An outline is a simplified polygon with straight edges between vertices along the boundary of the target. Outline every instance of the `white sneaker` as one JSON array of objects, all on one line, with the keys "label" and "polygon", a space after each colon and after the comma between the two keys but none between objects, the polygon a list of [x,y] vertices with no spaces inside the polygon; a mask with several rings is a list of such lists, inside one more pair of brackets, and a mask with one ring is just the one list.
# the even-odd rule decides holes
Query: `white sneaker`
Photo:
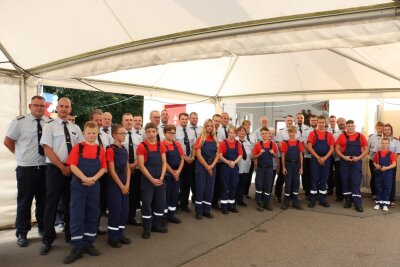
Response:
[{"label": "white sneaker", "polygon": [[388,207],[387,206],[383,206],[383,211],[389,211]]},{"label": "white sneaker", "polygon": [[376,205],[375,205],[373,209],[375,210],[379,210],[380,209],[380,205],[378,204]]}]

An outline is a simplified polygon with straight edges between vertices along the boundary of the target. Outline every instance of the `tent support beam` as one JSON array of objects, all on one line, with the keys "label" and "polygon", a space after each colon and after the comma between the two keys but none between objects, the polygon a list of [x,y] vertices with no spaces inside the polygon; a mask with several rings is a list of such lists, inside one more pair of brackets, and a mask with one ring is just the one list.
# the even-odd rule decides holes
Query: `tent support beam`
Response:
[{"label": "tent support beam", "polygon": [[14,67],[18,74],[22,75],[23,73],[21,69],[14,64],[15,61],[2,44],[0,41],[0,50],[8,60]]},{"label": "tent support beam", "polygon": [[389,77],[394,79],[398,81],[400,81],[400,77],[393,74],[381,68],[374,66],[373,65],[345,53],[336,49],[332,48],[327,50],[331,52],[348,59],[366,67],[382,74]]},{"label": "tent support beam", "polygon": [[216,93],[215,97],[218,98],[219,95],[224,86],[232,71],[239,57],[236,55],[232,54],[233,58],[233,62],[230,62],[229,66],[228,67],[227,71],[223,79],[217,92]]},{"label": "tent support beam", "polygon": [[20,95],[19,93],[20,99],[20,103],[19,110],[21,115],[25,115],[26,114],[27,100],[27,94],[26,89],[25,78],[22,74],[20,77]]}]

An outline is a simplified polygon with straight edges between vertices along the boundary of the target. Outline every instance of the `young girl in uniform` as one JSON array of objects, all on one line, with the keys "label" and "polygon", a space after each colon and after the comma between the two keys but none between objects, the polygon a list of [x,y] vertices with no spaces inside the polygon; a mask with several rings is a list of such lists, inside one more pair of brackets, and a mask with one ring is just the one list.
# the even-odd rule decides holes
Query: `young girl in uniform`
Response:
[{"label": "young girl in uniform", "polygon": [[167,162],[166,167],[167,170],[165,175],[166,191],[166,202],[165,211],[168,221],[173,223],[180,224],[181,220],[175,216],[179,193],[180,183],[180,174],[184,164],[183,154],[184,155],[181,144],[178,142],[174,141],[176,132],[176,127],[173,125],[166,125],[163,130],[165,138],[162,142],[162,144],[166,149],[166,158]]},{"label": "young girl in uniform", "polygon": [[195,207],[196,215],[196,219],[201,220],[204,216],[210,219],[214,217],[211,211],[211,205],[215,180],[216,165],[218,161],[218,141],[216,135],[216,131],[212,120],[208,118],[204,123],[200,137],[197,140],[194,147],[196,151],[196,157],[197,157],[195,173],[196,191]]},{"label": "young girl in uniform", "polygon": [[108,244],[115,248],[120,248],[122,244],[129,244],[131,243],[130,239],[126,238],[124,234],[125,226],[128,218],[129,206],[130,170],[128,160],[128,152],[122,144],[124,142],[126,134],[125,129],[121,124],[114,124],[112,127],[112,135],[114,139],[114,143],[107,148],[106,155],[108,166],[109,175],[107,189],[108,209],[109,213],[108,220]]},{"label": "young girl in uniform", "polygon": [[219,157],[222,163],[221,170],[221,210],[223,214],[228,214],[230,210],[230,212],[236,213],[239,211],[236,207],[236,191],[239,180],[239,168],[237,164],[242,158],[243,151],[241,143],[235,139],[237,134],[237,129],[234,127],[228,127],[228,138],[222,141],[219,146]]}]

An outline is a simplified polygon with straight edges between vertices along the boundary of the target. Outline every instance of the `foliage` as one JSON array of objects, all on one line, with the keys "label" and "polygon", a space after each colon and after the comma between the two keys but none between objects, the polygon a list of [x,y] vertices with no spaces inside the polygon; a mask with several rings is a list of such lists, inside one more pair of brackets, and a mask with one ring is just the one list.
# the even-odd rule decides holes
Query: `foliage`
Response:
[{"label": "foliage", "polygon": [[121,121],[122,114],[129,112],[133,114],[143,114],[143,96],[135,96],[122,94],[108,93],[96,91],[91,91],[49,86],[44,86],[44,92],[55,94],[60,98],[63,97],[68,97],[72,103],[72,113],[77,116],[76,119],[76,123],[82,128],[85,122],[89,120],[92,110],[97,108],[102,110],[104,112],[110,112],[113,116],[113,122],[116,123]]}]

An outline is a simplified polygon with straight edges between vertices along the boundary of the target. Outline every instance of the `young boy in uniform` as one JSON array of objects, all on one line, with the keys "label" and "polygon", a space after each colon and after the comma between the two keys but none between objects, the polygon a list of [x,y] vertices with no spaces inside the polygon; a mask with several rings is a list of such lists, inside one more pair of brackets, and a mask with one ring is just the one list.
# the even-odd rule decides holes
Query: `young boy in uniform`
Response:
[{"label": "young boy in uniform", "polygon": [[346,123],[346,131],[341,134],[336,141],[335,150],[337,154],[341,159],[340,166],[341,177],[343,186],[343,193],[345,200],[344,208],[350,208],[353,201],[357,212],[363,212],[363,209],[361,201],[361,192],[360,190],[362,178],[362,159],[368,152],[368,144],[364,135],[355,131],[355,125],[353,120],[348,120]]},{"label": "young boy in uniform", "polygon": [[131,243],[131,240],[125,237],[124,232],[125,226],[127,222],[129,211],[129,194],[131,173],[128,158],[128,153],[126,149],[122,144],[125,140],[126,134],[125,128],[120,124],[114,124],[111,128],[112,136],[115,142],[107,148],[106,155],[108,166],[109,175],[108,180],[107,189],[108,209],[109,213],[108,220],[108,243],[111,247],[120,248],[122,244],[126,245]]},{"label": "young boy in uniform", "polygon": [[223,214],[228,214],[229,212],[238,213],[238,209],[236,207],[236,193],[237,187],[239,180],[239,168],[237,164],[242,158],[243,151],[240,142],[235,139],[237,134],[237,129],[234,127],[229,127],[227,131],[229,137],[221,141],[219,148],[219,157],[222,163],[221,170],[221,210]]},{"label": "young boy in uniform", "polygon": [[374,209],[379,210],[381,206],[384,211],[389,211],[388,207],[390,204],[390,195],[392,184],[392,180],[393,170],[396,166],[397,155],[389,150],[390,139],[387,137],[383,137],[380,142],[380,151],[376,152],[374,156],[374,166],[376,170],[375,177],[376,195],[376,199]]},{"label": "young boy in uniform", "polygon": [[84,253],[94,256],[99,256],[100,252],[93,246],[97,232],[98,220],[100,211],[99,207],[100,195],[100,185],[98,181],[105,172],[106,168],[105,150],[95,143],[98,137],[98,127],[95,122],[90,121],[85,124],[83,133],[85,141],[74,146],[69,155],[67,162],[70,167],[73,174],[71,182],[70,221],[71,241],[72,250],[69,255],[64,258],[64,263],[69,264],[82,257]]},{"label": "young boy in uniform", "polygon": [[[164,181],[166,170],[166,150],[165,146],[161,146],[159,141],[156,138],[158,133],[156,124],[151,123],[147,123],[145,127],[146,140],[140,143],[137,148],[138,164],[142,173],[141,186],[142,214],[142,218],[144,231],[142,235],[143,239],[150,239],[150,231],[162,233],[168,233],[168,228],[160,226],[164,212],[166,197],[166,189]],[[152,211],[154,214],[154,218],[152,221]]]},{"label": "young boy in uniform", "polygon": [[285,210],[289,207],[290,200],[292,200],[292,206],[295,208],[300,210],[303,209],[299,202],[298,198],[298,194],[300,182],[300,176],[303,172],[303,154],[304,148],[302,142],[296,139],[297,130],[295,126],[289,126],[288,131],[289,139],[283,142],[281,147],[282,159],[282,172],[284,176],[285,188],[285,196],[281,208]]},{"label": "young boy in uniform", "polygon": [[335,141],[332,133],[328,132],[325,127],[326,121],[326,116],[320,115],[317,119],[317,129],[313,130],[308,136],[307,144],[307,148],[311,155],[310,165],[311,173],[310,201],[307,207],[313,208],[317,197],[317,193],[319,193],[319,204],[324,207],[330,207],[330,206],[326,199],[327,191],[327,185],[330,169],[331,164],[330,163],[331,156],[334,150]]},{"label": "young boy in uniform", "polygon": [[161,143],[166,149],[166,160],[167,162],[166,167],[167,171],[165,176],[166,186],[166,200],[165,211],[164,211],[168,221],[176,224],[180,224],[181,220],[175,216],[178,201],[180,184],[180,177],[181,173],[184,163],[183,155],[184,155],[182,147],[179,142],[174,141],[176,132],[176,127],[173,125],[166,125],[163,130],[165,138]]},{"label": "young boy in uniform", "polygon": [[262,141],[256,143],[253,151],[254,157],[257,161],[256,178],[255,177],[256,194],[257,210],[262,212],[264,208],[271,211],[273,209],[270,203],[270,196],[271,194],[274,176],[273,175],[273,160],[277,161],[278,148],[274,142],[270,140],[270,136],[269,131],[267,127],[262,127],[260,130]]}]

